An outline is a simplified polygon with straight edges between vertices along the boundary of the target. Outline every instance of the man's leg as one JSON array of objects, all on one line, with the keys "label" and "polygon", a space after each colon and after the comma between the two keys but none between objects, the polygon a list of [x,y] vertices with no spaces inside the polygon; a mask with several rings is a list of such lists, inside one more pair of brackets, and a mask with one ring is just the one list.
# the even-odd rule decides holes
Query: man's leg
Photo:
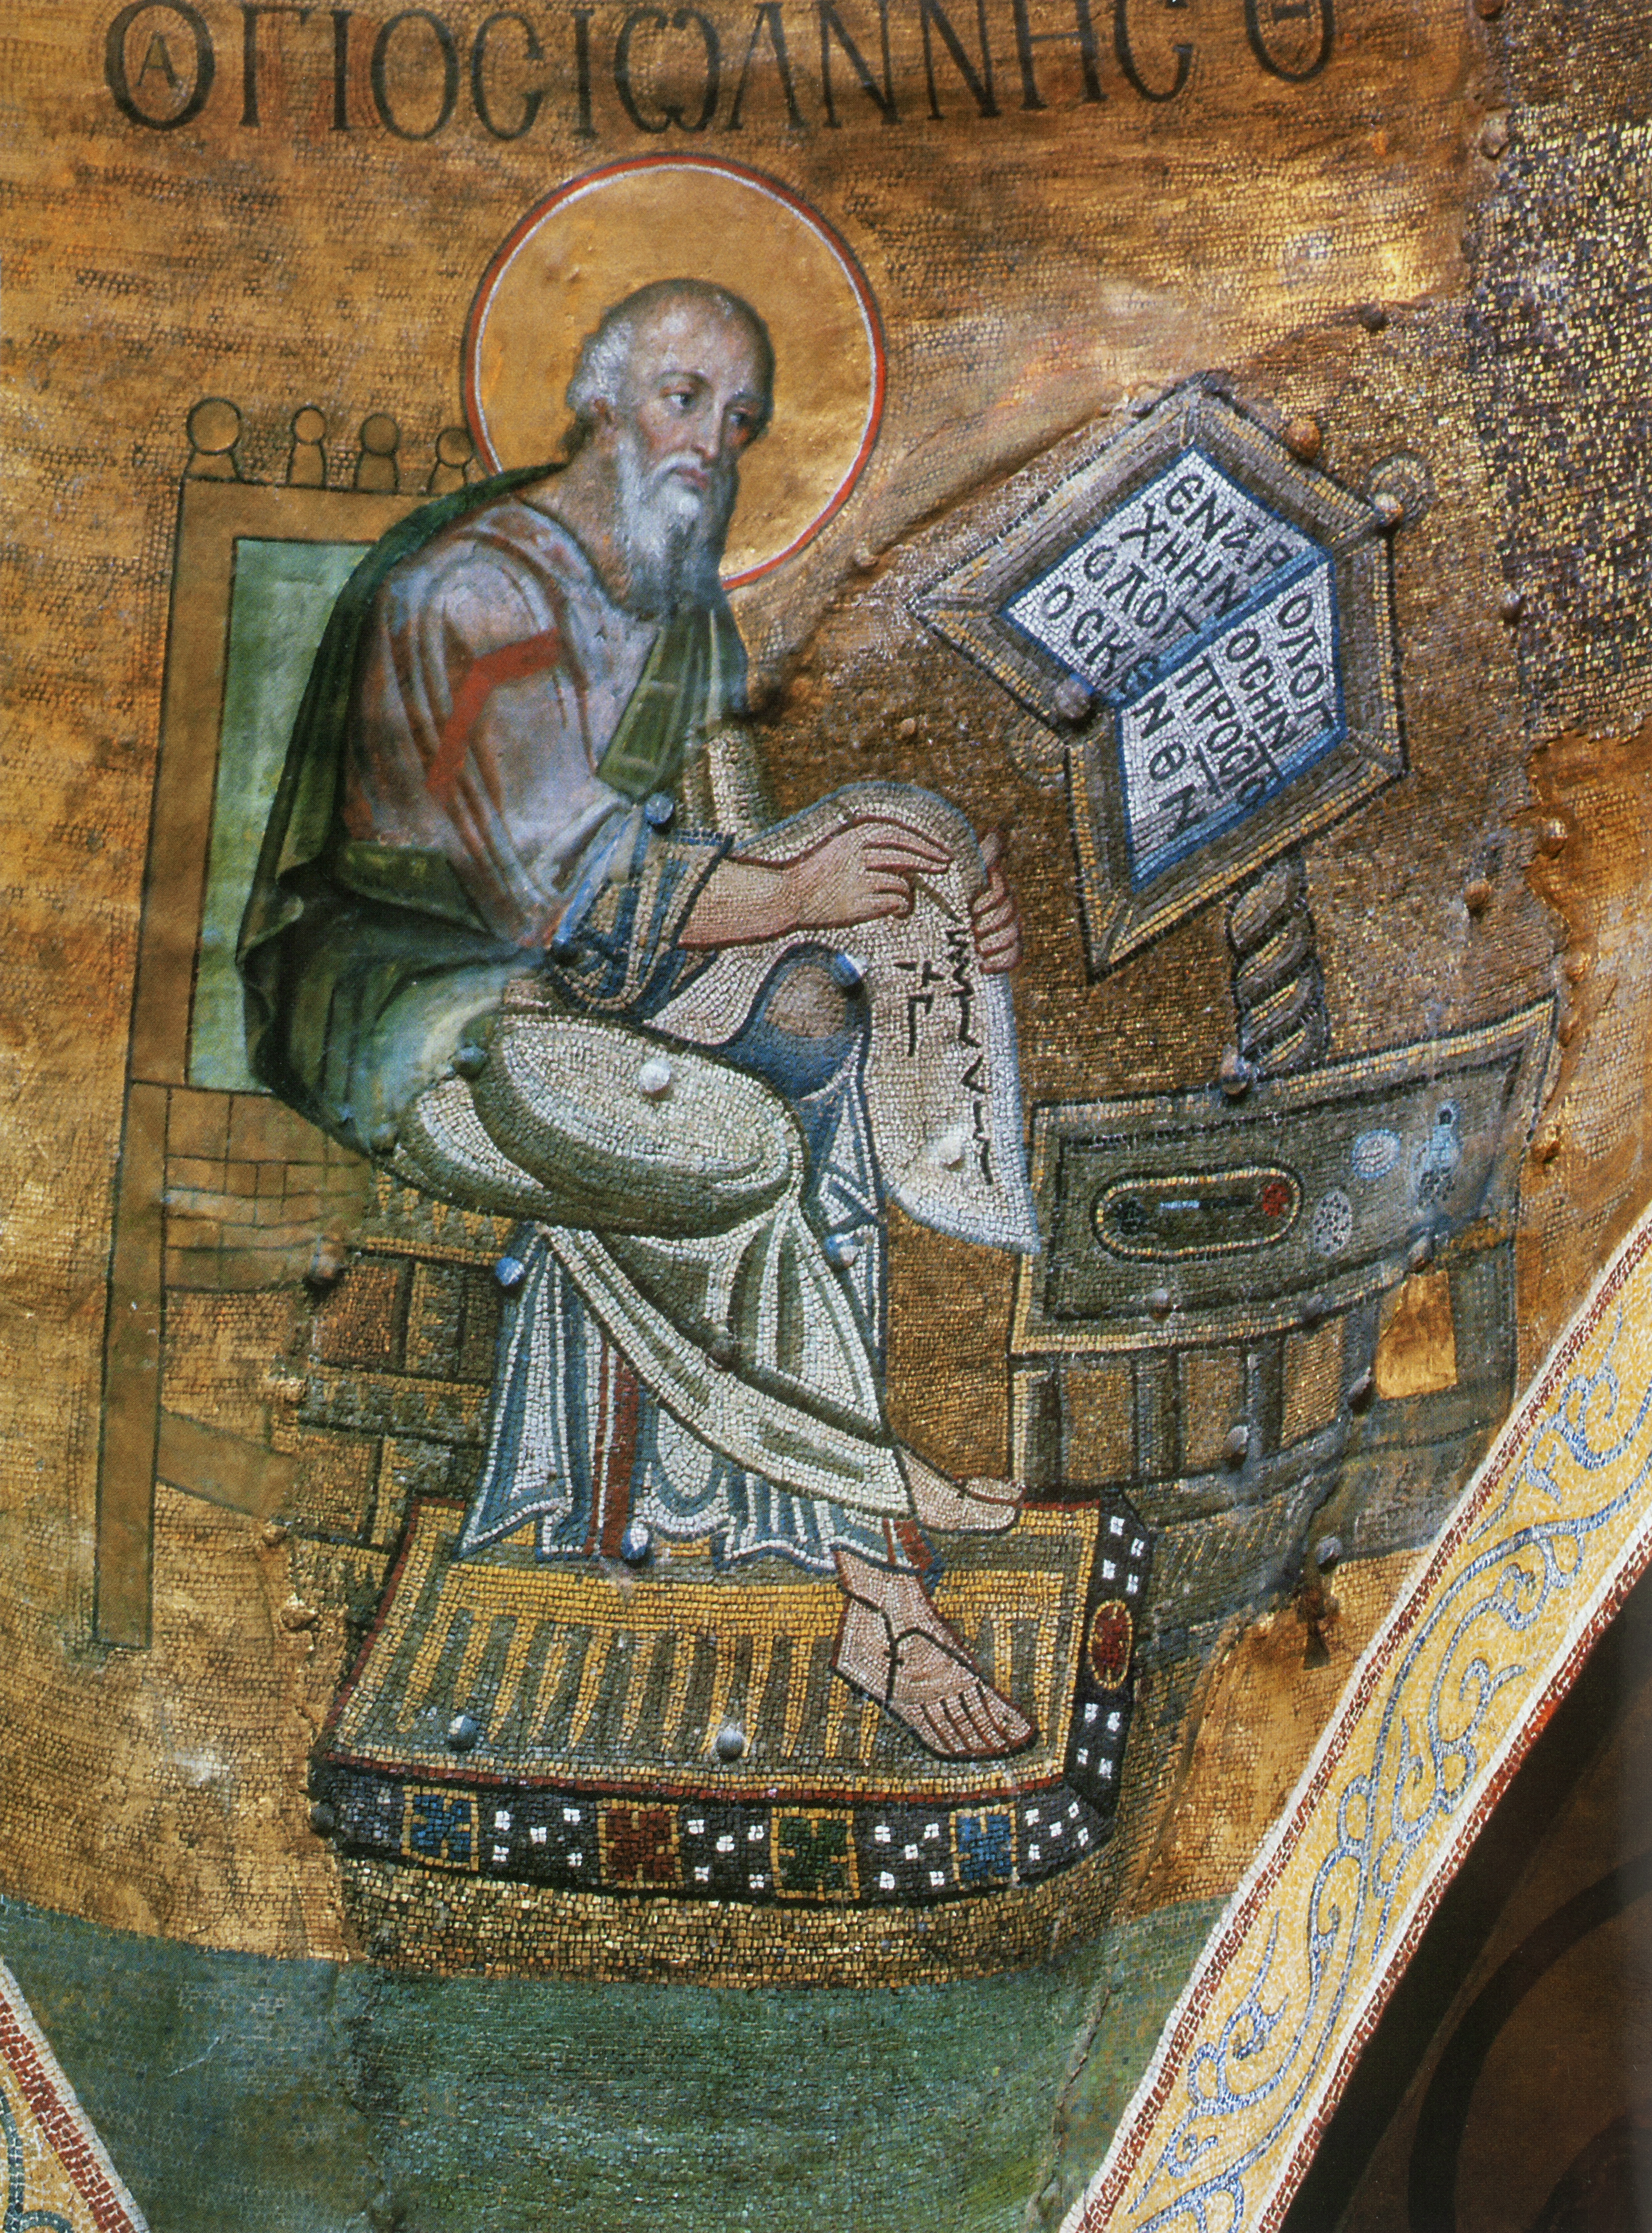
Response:
[{"label": "man's leg", "polygon": [[[875,1558],[886,1526],[1000,1527],[1014,1515],[1006,1496],[962,1489],[871,1432],[881,1411],[881,1296],[858,1292],[868,1262],[829,1245],[838,1235],[816,1195],[806,1212],[801,1188],[833,1162],[835,1084],[852,1051],[825,1000],[806,1019],[794,1006],[768,1029],[781,1044],[771,1068],[748,1042],[719,1051],[754,1073],[743,1100],[727,1071],[713,1071],[685,1050],[671,1058],[672,1086],[663,1101],[638,1094],[634,1076],[654,1043],[573,1019],[509,1015],[494,1032],[480,1077],[446,1080],[423,1095],[405,1120],[401,1152],[424,1184],[463,1205],[511,1209],[536,1221],[590,1314],[660,1405],[753,1482],[776,1471],[769,1453],[786,1451],[795,1468],[780,1496],[816,1516],[817,1570],[836,1572],[848,1595],[838,1669],[945,1757],[991,1756],[1031,1741],[1031,1725],[979,1676],[966,1646],[928,1602],[908,1557]],[[674,1234],[602,1230],[610,1203],[622,1214],[664,1189]],[[828,1149],[805,1173],[797,1136],[759,1096],[769,1069],[807,1132]],[[625,1112],[613,1144],[592,1136],[588,1110],[594,1097]],[[495,1429],[522,1390],[508,1383],[496,1391]],[[881,1225],[881,1201],[867,1202],[868,1235]],[[557,1198],[577,1182],[590,1201]],[[699,1322],[725,1313],[708,1338]]]},{"label": "man's leg", "polygon": [[[807,1141],[810,1169],[804,1197],[831,1261],[855,1292],[879,1379],[884,1371],[884,1197],[865,1108],[861,1069],[868,1028],[867,1007],[854,970],[835,970],[826,950],[803,947],[780,961],[725,1054],[782,1092],[797,1115]],[[994,1757],[1018,1750],[1037,1734],[1024,1715],[985,1682],[963,1639],[946,1623],[922,1587],[919,1562],[927,1562],[922,1540],[910,1521],[878,1521],[823,1502],[804,1508],[815,1543],[827,1543],[847,1599],[834,1661],[837,1672],[909,1728],[928,1748],[945,1757]],[[985,1480],[955,1481],[905,1449],[901,1460],[917,1526],[945,1532],[999,1533],[1013,1525],[1020,1499],[1012,1483]]]},{"label": "man's leg", "polygon": [[942,1619],[914,1571],[875,1564],[842,1548],[836,1554],[839,1579],[847,1598],[833,1663],[837,1673],[910,1728],[927,1748],[942,1757],[995,1758],[1015,1753],[1031,1742],[1037,1733],[1032,1722],[984,1679],[963,1639]]}]

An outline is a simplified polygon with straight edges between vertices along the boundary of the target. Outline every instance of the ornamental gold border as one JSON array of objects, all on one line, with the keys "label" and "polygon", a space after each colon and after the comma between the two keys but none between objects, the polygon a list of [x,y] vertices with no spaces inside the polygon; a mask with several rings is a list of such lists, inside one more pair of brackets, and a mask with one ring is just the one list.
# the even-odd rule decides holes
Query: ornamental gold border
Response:
[{"label": "ornamental gold border", "polygon": [[1219,2223],[1226,2233],[1271,2233],[1281,2222],[1337,2098],[1439,1899],[1523,1757],[1652,1554],[1652,1211],[1647,1212],[1603,1272],[1367,1649],[1291,1799],[1213,1931],[1098,2171],[1064,2222],[1062,2233],[1164,2233]]}]

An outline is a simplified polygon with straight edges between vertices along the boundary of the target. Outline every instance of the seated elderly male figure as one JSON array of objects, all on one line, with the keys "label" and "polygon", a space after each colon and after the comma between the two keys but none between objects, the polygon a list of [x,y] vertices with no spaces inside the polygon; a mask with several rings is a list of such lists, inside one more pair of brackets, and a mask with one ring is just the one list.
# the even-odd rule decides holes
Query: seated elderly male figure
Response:
[{"label": "seated elderly male figure", "polygon": [[[1000,1756],[1031,1740],[1028,1721],[987,1682],[927,1596],[925,1528],[996,1530],[1013,1521],[1016,1492],[1005,1482],[953,1482],[895,1440],[883,1405],[883,1205],[862,1084],[868,1020],[841,934],[911,911],[915,882],[948,871],[954,856],[914,820],[854,811],[788,859],[757,859],[715,821],[738,822],[724,781],[707,778],[706,741],[744,708],[745,656],[718,577],[742,452],[769,425],[773,366],[766,329],[745,303],[699,282],[663,281],[616,305],[585,343],[568,396],[575,423],[566,464],[498,477],[418,513],[365,562],[335,609],[295,733],[240,941],[254,1070],[326,1129],[452,1201],[521,1214],[525,1277],[509,1315],[486,1462],[460,1549],[471,1556],[531,1520],[542,1557],[592,1557],[654,1535],[713,1540],[725,1562],[774,1553],[837,1579],[846,1599],[834,1665],[942,1756]],[[679,1049],[647,1026],[720,952],[760,944],[777,954],[751,1013],[714,1050]],[[1020,953],[1017,913],[988,840],[972,928],[980,968],[1008,970]]]}]

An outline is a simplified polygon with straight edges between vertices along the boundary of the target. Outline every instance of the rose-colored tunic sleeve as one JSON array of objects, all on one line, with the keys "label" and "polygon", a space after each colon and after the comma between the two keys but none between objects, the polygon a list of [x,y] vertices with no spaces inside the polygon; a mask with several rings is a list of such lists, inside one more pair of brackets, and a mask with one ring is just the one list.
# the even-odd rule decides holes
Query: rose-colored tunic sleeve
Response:
[{"label": "rose-colored tunic sleeve", "polygon": [[629,804],[594,772],[648,651],[654,632],[609,601],[576,544],[543,514],[518,503],[497,508],[482,529],[467,525],[439,537],[389,577],[378,602],[360,682],[343,813],[352,837],[439,852],[449,861],[484,922],[502,939],[532,948],[548,942],[594,850],[616,837]]}]

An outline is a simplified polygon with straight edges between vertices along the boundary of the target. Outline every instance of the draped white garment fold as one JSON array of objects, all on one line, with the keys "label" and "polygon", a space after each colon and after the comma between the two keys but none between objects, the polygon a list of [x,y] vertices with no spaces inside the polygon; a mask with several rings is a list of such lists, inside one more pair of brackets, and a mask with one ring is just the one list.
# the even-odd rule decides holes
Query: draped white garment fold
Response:
[{"label": "draped white garment fold", "polygon": [[[924,793],[881,784],[840,794],[764,836],[763,850],[781,859],[856,815],[892,813],[946,843],[955,866],[923,884],[911,918],[861,926],[836,948],[804,937],[728,951],[649,1028],[518,1006],[497,1019],[479,1075],[446,1078],[421,1097],[405,1120],[399,1154],[406,1174],[430,1190],[530,1221],[539,1239],[503,1343],[488,1456],[465,1534],[473,1549],[533,1515],[547,1556],[582,1547],[596,1441],[603,1432],[585,1357],[598,1329],[644,1390],[647,1404],[626,1493],[667,1532],[706,1520],[730,1556],[776,1547],[813,1566],[828,1565],[834,1543],[895,1556],[881,1522],[911,1523],[913,1498],[883,1398],[881,1211],[890,1195],[921,1221],[973,1240],[1025,1249],[1037,1245],[1024,1161],[1012,1015],[1003,980],[979,973],[969,932],[968,902],[984,877],[972,837],[955,810]],[[795,1039],[770,1017],[770,994],[801,969],[815,972],[826,1006]]]}]

